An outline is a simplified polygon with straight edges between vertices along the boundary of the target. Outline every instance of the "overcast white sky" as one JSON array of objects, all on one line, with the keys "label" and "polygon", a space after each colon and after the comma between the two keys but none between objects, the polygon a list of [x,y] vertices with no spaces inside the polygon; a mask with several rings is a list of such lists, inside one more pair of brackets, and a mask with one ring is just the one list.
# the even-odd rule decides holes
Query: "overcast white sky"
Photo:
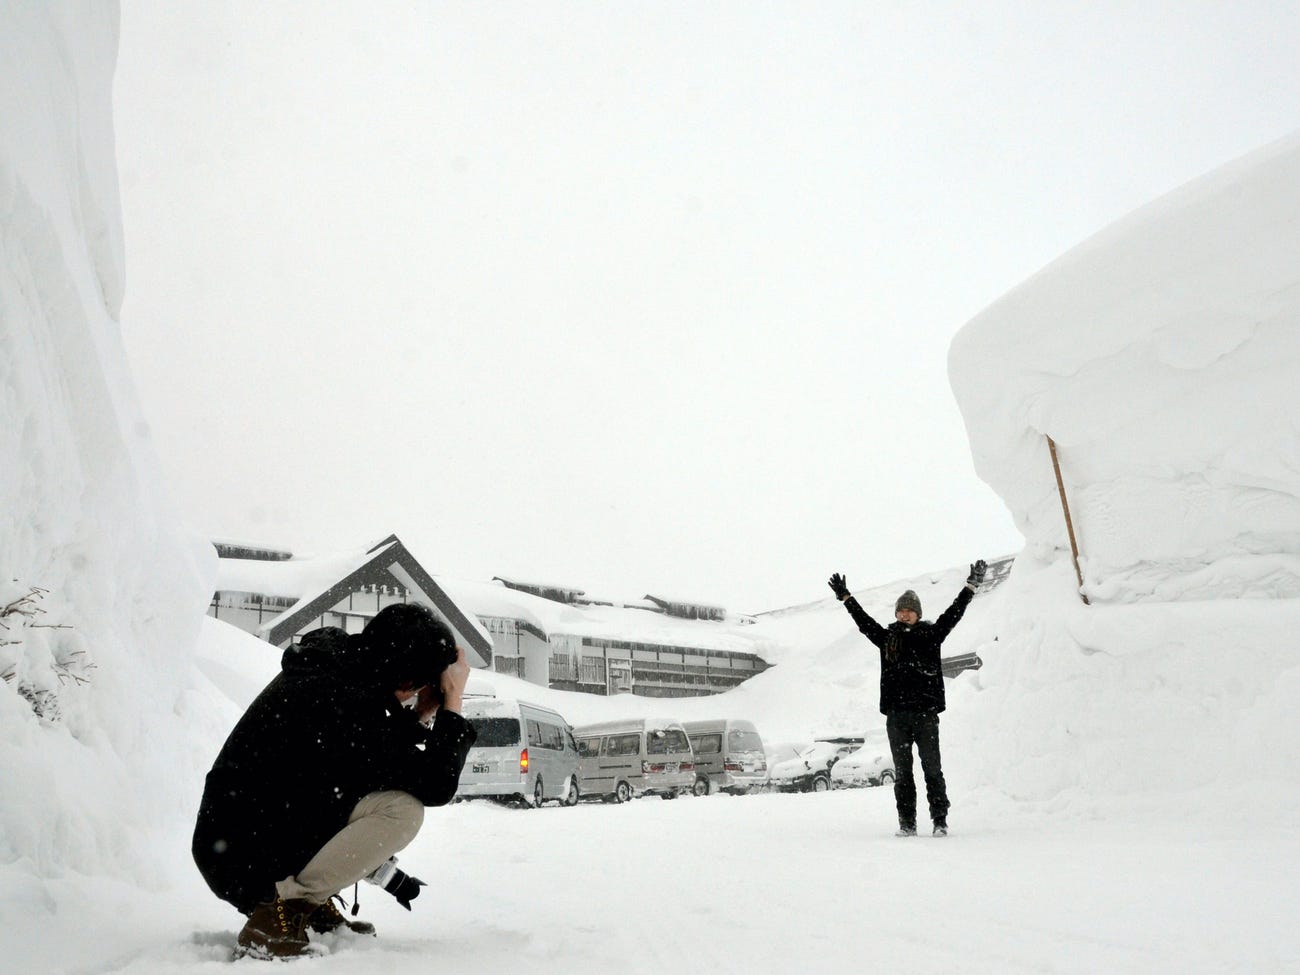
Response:
[{"label": "overcast white sky", "polygon": [[124,333],[159,453],[184,513],[198,530],[322,553],[399,533],[431,571],[474,578],[513,574],[615,595],[677,594],[753,612],[824,597],[830,571],[845,571],[855,588],[1019,550],[1022,541],[1002,503],[976,476],[945,368],[951,336],[985,306],[1078,241],[1159,194],[1300,125],[1300,22],[1291,3],[653,3],[316,3],[124,0],[115,105],[128,259]]}]

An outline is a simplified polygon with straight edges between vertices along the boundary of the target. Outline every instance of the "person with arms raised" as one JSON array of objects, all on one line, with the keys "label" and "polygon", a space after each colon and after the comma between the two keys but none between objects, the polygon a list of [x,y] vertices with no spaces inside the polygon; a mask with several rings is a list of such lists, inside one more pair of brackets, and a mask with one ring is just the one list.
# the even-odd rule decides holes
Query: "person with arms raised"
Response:
[{"label": "person with arms raised", "polygon": [[895,797],[899,823],[898,836],[916,836],[917,794],[913,771],[913,745],[920,756],[934,836],[947,836],[947,816],[950,804],[942,771],[939,740],[939,714],[946,709],[940,649],[943,642],[962,617],[987,569],[984,559],[972,564],[966,584],[943,614],[933,623],[921,619],[921,604],[914,590],[906,590],[895,603],[895,621],[886,628],[869,615],[850,593],[844,576],[835,572],[827,584],[844,605],[861,632],[880,650],[880,710],[886,717],[886,728],[895,768]]}]

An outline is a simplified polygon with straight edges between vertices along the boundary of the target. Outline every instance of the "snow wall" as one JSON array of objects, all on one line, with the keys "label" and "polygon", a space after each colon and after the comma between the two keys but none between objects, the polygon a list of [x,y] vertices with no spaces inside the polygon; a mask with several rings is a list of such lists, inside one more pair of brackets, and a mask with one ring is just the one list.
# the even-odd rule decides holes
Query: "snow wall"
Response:
[{"label": "snow wall", "polygon": [[[982,782],[1017,798],[1060,801],[1073,794],[1134,796],[1169,788],[1191,790],[1221,784],[1254,797],[1235,806],[1247,817],[1271,807],[1250,784],[1282,793],[1294,813],[1300,736],[1290,712],[1300,692],[1300,333],[1300,134],[1242,158],[1148,205],[1081,244],[987,309],[959,332],[950,348],[950,377],[970,438],[976,471],[1004,499],[1028,543],[1006,585],[1000,615],[982,621],[986,668],[979,673],[970,732]],[[1046,438],[1056,441],[1090,607],[1079,599],[1063,513]]]},{"label": "snow wall", "polygon": [[115,3],[0,4],[0,409],[0,611],[0,675],[0,869],[53,878],[69,870],[148,879],[152,826],[182,820],[181,807],[193,806],[193,776],[174,773],[200,760],[186,752],[195,726],[212,721],[202,700],[181,689],[194,686],[192,650],[215,568],[214,555],[182,534],[164,498],[122,347],[118,319],[124,285],[123,242],[110,103],[119,29]]}]

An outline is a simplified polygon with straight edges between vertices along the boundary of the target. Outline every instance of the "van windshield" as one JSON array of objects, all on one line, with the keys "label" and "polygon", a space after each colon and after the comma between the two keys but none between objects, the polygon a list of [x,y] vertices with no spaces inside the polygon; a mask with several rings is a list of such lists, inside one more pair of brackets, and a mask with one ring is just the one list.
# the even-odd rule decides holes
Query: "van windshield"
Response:
[{"label": "van windshield", "polygon": [[651,755],[678,754],[689,754],[691,749],[685,732],[679,729],[665,729],[651,732],[647,734],[647,752]]},{"label": "van windshield", "polygon": [[728,746],[731,751],[746,751],[763,752],[764,750],[761,738],[755,731],[731,730],[728,736]]},{"label": "van windshield", "polygon": [[516,718],[492,717],[475,717],[468,720],[477,733],[475,747],[499,747],[520,744],[520,721]]}]

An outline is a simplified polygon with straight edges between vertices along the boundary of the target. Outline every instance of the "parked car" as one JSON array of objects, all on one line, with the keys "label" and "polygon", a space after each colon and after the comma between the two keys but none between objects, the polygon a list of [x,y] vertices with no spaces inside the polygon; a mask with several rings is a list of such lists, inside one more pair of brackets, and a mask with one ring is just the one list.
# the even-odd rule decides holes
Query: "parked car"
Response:
[{"label": "parked car", "polygon": [[836,789],[886,785],[892,784],[895,778],[895,772],[892,757],[887,744],[883,746],[870,742],[837,762],[831,771],[831,786]]},{"label": "parked car", "polygon": [[823,792],[829,790],[831,770],[841,759],[861,747],[866,739],[860,737],[834,737],[817,739],[796,757],[773,765],[769,771],[769,777],[772,787],[783,792]]},{"label": "parked car", "polygon": [[751,722],[734,718],[683,722],[695,756],[695,781],[693,790],[696,795],[724,792],[737,795],[762,789],[766,784],[768,768],[763,742],[756,728]]},{"label": "parked car", "polygon": [[576,805],[579,797],[579,757],[577,745],[568,722],[557,711],[524,701],[491,697],[471,697],[464,701],[462,714],[476,730],[477,738],[466,759],[456,798],[492,798],[517,801],[521,806],[537,807],[548,801],[557,801],[566,806]]},{"label": "parked car", "polygon": [[678,721],[659,719],[630,719],[582,726],[573,729],[580,756],[579,772],[581,793],[584,798],[593,797],[621,803],[643,795],[658,795],[666,799],[673,799],[693,786],[695,779],[695,760],[686,731]]}]

